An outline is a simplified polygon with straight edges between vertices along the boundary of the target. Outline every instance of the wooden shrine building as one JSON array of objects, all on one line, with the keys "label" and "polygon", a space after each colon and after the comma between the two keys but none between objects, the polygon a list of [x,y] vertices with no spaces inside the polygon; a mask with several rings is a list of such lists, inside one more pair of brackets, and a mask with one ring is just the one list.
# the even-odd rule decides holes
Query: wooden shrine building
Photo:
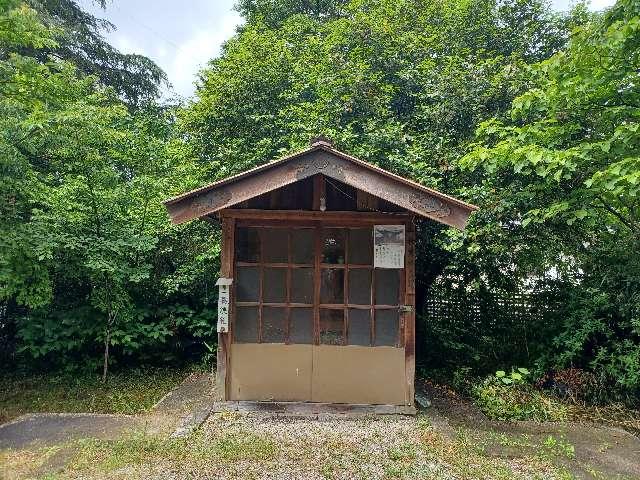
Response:
[{"label": "wooden shrine building", "polygon": [[165,201],[165,205],[174,224],[196,219],[219,219],[222,225],[222,243],[218,330],[217,381],[224,400],[297,401],[343,404],[395,405],[413,410],[415,359],[415,274],[414,270],[415,240],[414,218],[418,215],[462,230],[477,207],[405,179],[339,151],[328,140],[317,139],[305,150]]}]

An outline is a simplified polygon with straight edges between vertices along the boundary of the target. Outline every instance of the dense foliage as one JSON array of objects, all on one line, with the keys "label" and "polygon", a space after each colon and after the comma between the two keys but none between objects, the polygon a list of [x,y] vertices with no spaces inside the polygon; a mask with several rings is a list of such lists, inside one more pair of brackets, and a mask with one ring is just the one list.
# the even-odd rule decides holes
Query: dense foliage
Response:
[{"label": "dense foliage", "polygon": [[288,19],[291,15],[301,14],[310,16],[316,19],[321,19],[334,18],[346,13],[343,7],[349,2],[346,0],[238,0],[236,4],[236,8],[251,24],[255,21],[262,21],[272,26],[279,26]]},{"label": "dense foliage", "polygon": [[534,67],[533,87],[515,100],[506,120],[491,119],[482,123],[478,131],[480,142],[463,161],[465,165],[484,168],[486,172],[481,189],[499,214],[494,220],[496,226],[526,232],[533,239],[555,239],[540,246],[523,245],[522,255],[532,259],[530,277],[539,278],[552,272],[565,289],[566,298],[554,332],[553,344],[537,361],[547,368],[585,367],[592,370],[615,386],[615,390],[636,398],[640,393],[640,90],[638,83],[640,60],[640,3],[626,0],[619,2],[601,19],[577,30],[565,50]]},{"label": "dense foliage", "polygon": [[500,420],[534,420],[538,421],[561,420],[567,420],[567,407],[556,399],[547,396],[532,385],[529,378],[529,371],[521,367],[509,373],[499,370],[493,375],[489,375],[482,381],[472,387],[471,392],[477,404],[488,417]]},{"label": "dense foliage", "polygon": [[[99,37],[103,23],[81,11],[72,0],[25,3],[11,0],[0,9],[0,159],[1,165],[0,296],[5,302],[3,335],[16,339],[19,358],[94,365],[111,346],[117,357],[167,357],[191,342],[211,344],[215,319],[213,291],[219,248],[217,232],[208,225],[170,227],[160,200],[193,186],[236,173],[307,145],[309,137],[322,133],[332,138],[339,148],[392,171],[481,205],[464,234],[426,221],[418,224],[418,358],[428,372],[461,372],[480,375],[525,364],[536,374],[576,367],[592,373],[600,384],[598,399],[640,399],[640,260],[638,92],[640,9],[636,0],[621,0],[604,14],[593,14],[580,4],[567,13],[554,13],[543,0],[499,0],[423,2],[419,0],[239,0],[237,8],[247,21],[200,74],[195,99],[179,107],[158,106],[156,97],[165,76],[147,59],[122,57]],[[478,316],[432,316],[429,295],[464,298]],[[519,298],[518,319],[503,298]]]},{"label": "dense foliage", "polygon": [[[188,187],[197,171],[181,159],[180,148],[171,138],[173,112],[150,105],[131,113],[112,88],[107,87],[95,77],[83,75],[73,64],[50,55],[46,59],[21,53],[24,49],[58,48],[58,33],[41,22],[37,12],[19,1],[5,2],[0,13],[0,144],[2,216],[0,227],[0,297],[8,302],[4,310],[4,329],[12,328],[18,341],[17,353],[49,363],[74,363],[91,367],[98,359],[96,351],[103,350],[105,374],[110,346],[123,354],[162,348],[177,331],[186,331],[182,339],[211,335],[209,299],[200,288],[192,297],[188,289],[203,286],[189,279],[192,270],[204,269],[213,278],[216,246],[199,243],[181,245],[180,231],[169,228],[161,202],[171,191]],[[193,225],[197,238],[201,226]],[[178,289],[184,280],[190,287]]]}]

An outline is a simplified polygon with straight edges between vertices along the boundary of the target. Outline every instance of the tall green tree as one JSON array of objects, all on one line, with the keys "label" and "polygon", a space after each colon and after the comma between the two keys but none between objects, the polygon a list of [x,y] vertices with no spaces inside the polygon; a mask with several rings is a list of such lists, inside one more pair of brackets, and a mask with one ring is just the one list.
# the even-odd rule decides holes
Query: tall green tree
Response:
[{"label": "tall green tree", "polygon": [[[16,317],[21,349],[29,358],[44,358],[55,364],[88,359],[95,363],[97,350],[102,349],[103,376],[107,374],[111,347],[124,354],[141,350],[150,345],[166,344],[181,328],[202,336],[211,333],[214,318],[191,320],[196,308],[203,309],[202,301],[191,304],[175,293],[181,283],[180,267],[197,262],[171,253],[179,237],[170,227],[161,202],[173,191],[189,188],[198,176],[172,134],[173,110],[149,106],[131,111],[112,88],[106,88],[98,78],[84,75],[73,64],[53,57],[44,64],[41,58],[24,54],[31,49],[57,48],[59,31],[45,25],[37,11],[18,1],[11,1],[0,9],[0,212],[0,300],[22,307],[23,315]],[[197,245],[204,262],[215,255],[215,245]]]},{"label": "tall green tree", "polygon": [[[278,27],[270,26],[261,16],[251,17],[240,35],[227,42],[223,54],[202,72],[196,101],[181,113],[182,123],[196,154],[210,165],[212,175],[222,176],[268,160],[285,151],[305,145],[311,135],[324,131],[342,147],[373,161],[382,163],[438,186],[447,176],[448,169],[462,151],[461,145],[472,137],[476,123],[506,109],[524,83],[517,73],[524,62],[541,60],[557,50],[567,36],[568,18],[548,12],[538,0],[498,2],[487,0],[480,2],[453,1],[425,3],[416,0],[384,1],[355,0],[341,5],[342,15],[322,20],[309,13],[291,11]],[[287,2],[274,2],[286,9]]]},{"label": "tall green tree", "polygon": [[[487,172],[481,189],[494,210],[502,212],[488,228],[498,229],[509,221],[513,230],[541,239],[554,239],[542,242],[547,260],[555,256],[555,262],[543,262],[543,254],[537,253],[537,276],[553,273],[572,286],[564,319],[555,339],[555,348],[544,359],[546,365],[553,367],[576,365],[594,370],[617,386],[616,391],[637,398],[640,393],[640,87],[640,3],[632,0],[620,0],[606,14],[577,29],[565,49],[532,69],[532,88],[515,99],[508,118],[487,120],[478,127],[479,143],[463,161],[466,166]],[[534,253],[525,245],[523,253]]]},{"label": "tall green tree", "polygon": [[346,0],[239,0],[236,4],[236,10],[240,12],[250,23],[257,21],[263,21],[269,25],[275,27],[279,26],[290,17],[298,14],[307,15],[319,20],[327,20],[334,19],[346,13],[344,6],[349,2]]},{"label": "tall green tree", "polygon": [[[39,18],[46,25],[57,30],[57,45],[37,49],[27,48],[21,53],[35,57],[46,63],[51,56],[70,62],[83,74],[96,76],[103,85],[112,87],[121,99],[131,106],[138,106],[156,99],[168,82],[165,72],[152,60],[142,55],[121,53],[104,39],[104,34],[117,28],[108,21],[97,17],[82,9],[75,0],[29,0],[29,5],[39,12]],[[105,0],[96,0],[96,4],[105,7]]]}]

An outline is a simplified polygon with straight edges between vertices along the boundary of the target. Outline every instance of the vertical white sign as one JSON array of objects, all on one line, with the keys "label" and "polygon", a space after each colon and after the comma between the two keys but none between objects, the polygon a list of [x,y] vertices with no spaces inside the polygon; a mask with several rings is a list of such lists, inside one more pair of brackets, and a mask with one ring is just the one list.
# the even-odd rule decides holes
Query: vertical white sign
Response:
[{"label": "vertical white sign", "polygon": [[374,225],[374,268],[393,269],[400,269],[404,268],[405,247],[405,225]]},{"label": "vertical white sign", "polygon": [[232,279],[224,278],[220,278],[216,284],[219,288],[218,308],[217,331],[221,333],[225,333],[229,331],[229,320],[230,298],[230,287],[232,283]]}]

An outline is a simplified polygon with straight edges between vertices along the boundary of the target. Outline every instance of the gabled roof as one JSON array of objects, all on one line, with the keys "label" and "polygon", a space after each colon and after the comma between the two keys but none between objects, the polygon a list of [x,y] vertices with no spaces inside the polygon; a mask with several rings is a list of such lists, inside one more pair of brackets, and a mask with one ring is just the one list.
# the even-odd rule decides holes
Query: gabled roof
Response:
[{"label": "gabled roof", "polygon": [[321,140],[313,143],[311,147],[278,160],[260,166],[228,178],[179,195],[164,202],[173,223],[178,224],[214,213],[249,199],[317,174],[321,174],[347,184],[388,201],[417,214],[460,229],[464,228],[471,213],[479,208],[478,207],[406,179],[337,150],[330,143]]}]

